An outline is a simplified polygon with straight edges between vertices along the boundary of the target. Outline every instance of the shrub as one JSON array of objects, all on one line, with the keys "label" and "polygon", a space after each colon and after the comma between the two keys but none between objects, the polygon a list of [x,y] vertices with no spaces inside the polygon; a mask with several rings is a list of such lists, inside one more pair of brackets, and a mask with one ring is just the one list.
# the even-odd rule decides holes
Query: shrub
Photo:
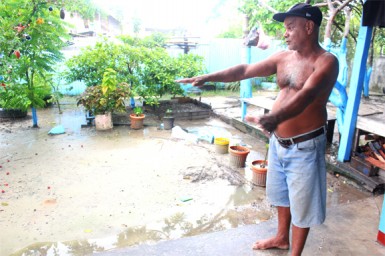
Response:
[{"label": "shrub", "polygon": [[191,54],[181,55],[177,57],[171,57],[164,48],[160,47],[164,41],[159,35],[154,39],[148,38],[142,39],[126,36],[120,37],[121,43],[114,43],[105,39],[99,42],[93,47],[88,47],[82,50],[80,55],[74,57],[66,62],[68,69],[65,76],[68,82],[72,82],[77,80],[84,81],[87,86],[92,86],[100,83],[102,79],[102,75],[105,69],[110,68],[114,69],[117,73],[117,78],[118,82],[125,82],[130,84],[133,93],[149,105],[157,105],[160,98],[165,94],[180,95],[184,93],[179,84],[173,82],[180,77],[193,76],[203,72],[203,58],[199,56]]}]

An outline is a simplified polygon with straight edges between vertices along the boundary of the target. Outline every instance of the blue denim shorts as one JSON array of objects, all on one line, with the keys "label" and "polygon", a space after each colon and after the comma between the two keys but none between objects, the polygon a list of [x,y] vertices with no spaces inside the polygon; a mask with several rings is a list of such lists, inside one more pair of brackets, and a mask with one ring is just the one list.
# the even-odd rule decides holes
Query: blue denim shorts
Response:
[{"label": "blue denim shorts", "polygon": [[321,224],[324,222],[326,215],[326,165],[325,161],[326,139],[326,134],[321,135],[306,141],[291,145],[287,148],[283,147],[279,144],[275,135],[271,136],[269,144],[268,167],[266,186],[266,191],[269,202],[275,206],[290,207],[292,218],[292,223],[298,227],[305,228]]}]

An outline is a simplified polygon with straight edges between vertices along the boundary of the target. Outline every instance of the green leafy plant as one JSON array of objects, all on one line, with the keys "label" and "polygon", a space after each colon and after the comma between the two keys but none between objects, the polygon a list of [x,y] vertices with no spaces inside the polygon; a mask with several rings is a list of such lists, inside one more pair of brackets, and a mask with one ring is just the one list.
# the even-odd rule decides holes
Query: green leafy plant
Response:
[{"label": "green leafy plant", "polygon": [[64,75],[66,82],[83,81],[88,88],[90,86],[101,85],[104,73],[107,68],[113,68],[116,72],[116,79],[120,82],[126,82],[130,84],[137,84],[140,82],[136,80],[136,74],[140,73],[140,67],[138,66],[138,62],[141,57],[141,53],[132,52],[122,44],[116,44],[107,40],[107,38],[103,38],[102,40],[97,42],[94,46],[88,46],[81,50],[80,54],[69,59],[66,63],[67,69]]},{"label": "green leafy plant", "polygon": [[141,116],[143,113],[143,108],[141,107],[137,106],[133,108],[133,113],[137,116]]},{"label": "green leafy plant", "polygon": [[84,81],[87,86],[92,86],[101,83],[102,77],[102,71],[108,68],[113,68],[117,73],[117,78],[118,82],[126,82],[132,85],[132,94],[139,97],[139,100],[143,102],[147,105],[158,105],[161,97],[166,94],[177,95],[183,95],[184,91],[179,84],[174,82],[178,77],[190,77],[202,73],[203,69],[203,58],[199,56],[191,54],[182,54],[177,57],[171,57],[163,47],[164,40],[161,36],[157,35],[156,36],[143,38],[143,39],[126,36],[119,37],[122,43],[116,43],[105,39],[94,46],[83,49],[79,55],[72,58],[66,63],[68,69],[65,77],[68,82],[72,82],[77,80]]},{"label": "green leafy plant", "polygon": [[173,115],[173,110],[169,108],[165,111],[165,117],[172,117]]},{"label": "green leafy plant", "polygon": [[266,150],[263,164],[260,165],[262,166],[260,167],[265,168],[267,164],[268,153],[269,149],[269,145],[267,142],[265,145]]},{"label": "green leafy plant", "polygon": [[[0,74],[4,75],[4,80],[9,84],[18,85],[17,90],[20,94],[28,97],[28,101],[24,100],[18,101],[22,105],[16,106],[16,101],[13,102],[14,107],[25,108],[27,102],[31,108],[43,107],[45,103],[44,99],[47,95],[47,88],[44,84],[40,83],[47,74],[54,72],[53,68],[55,64],[63,60],[63,54],[61,50],[69,36],[66,30],[67,25],[61,18],[60,10],[63,3],[58,1],[48,2],[45,0],[6,0],[0,2],[0,9],[2,13],[0,20],[0,63]],[[38,127],[37,122],[36,111],[33,111],[33,127]],[[6,92],[12,94],[14,88],[11,85]],[[11,94],[3,96],[10,98]]]},{"label": "green leafy plant", "polygon": [[225,88],[228,90],[230,90],[234,92],[236,91],[239,92],[240,90],[241,83],[238,81],[234,82],[230,82],[225,84]]},{"label": "green leafy plant", "polygon": [[61,75],[60,74],[56,77],[53,75],[49,74],[49,75],[45,77],[45,82],[51,87],[51,91],[50,98],[47,102],[56,104],[58,108],[59,114],[61,114],[63,113],[61,109],[60,99],[62,99],[64,95],[60,92],[61,83],[63,79]]},{"label": "green leafy plant", "polygon": [[4,109],[19,109],[23,111],[27,111],[31,103],[30,99],[28,97],[27,92],[23,86],[24,85],[18,84],[9,84],[5,85],[3,82],[4,86],[0,86],[0,107]]},{"label": "green leafy plant", "polygon": [[88,87],[82,95],[78,99],[78,105],[83,105],[86,110],[90,111],[93,115],[101,114],[105,114],[109,112],[126,112],[125,104],[125,100],[131,97],[131,93],[130,86],[126,83],[122,82],[118,84],[116,76],[116,71],[112,69],[107,68],[104,73],[101,85],[92,86]]}]

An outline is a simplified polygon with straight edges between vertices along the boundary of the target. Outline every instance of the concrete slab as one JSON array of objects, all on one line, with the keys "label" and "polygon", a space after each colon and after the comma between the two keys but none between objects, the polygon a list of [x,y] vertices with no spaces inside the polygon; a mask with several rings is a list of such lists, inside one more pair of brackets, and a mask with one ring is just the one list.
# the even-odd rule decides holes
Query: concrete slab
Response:
[{"label": "concrete slab", "polygon": [[[336,205],[329,205],[327,212],[327,218],[324,224],[311,229],[303,255],[307,255],[311,256],[316,255],[353,255],[372,255],[374,256],[385,255],[385,247],[376,242],[378,227],[383,201],[383,195],[381,196],[375,196],[353,202]],[[276,230],[277,221],[275,219],[254,225],[249,225],[227,230],[168,241],[163,241],[153,244],[144,244],[128,248],[115,250],[98,254],[103,256],[116,255],[168,255],[166,256],[181,255],[189,256],[196,255],[208,255],[212,256],[219,255],[290,255],[290,250],[280,250],[276,249],[263,251],[255,251],[251,249],[253,243],[257,240],[273,236]],[[224,101],[220,97],[216,99],[210,98],[209,104],[211,104],[215,115],[246,133],[259,137],[262,135],[253,130],[251,126],[245,124],[238,128],[240,122],[236,120],[240,114],[240,102],[237,106],[237,99],[227,99],[228,107],[225,107]],[[216,101],[221,102],[219,106]]]},{"label": "concrete slab", "polygon": [[[13,126],[2,128],[2,145],[8,154],[2,158],[4,168],[12,168],[11,175],[2,174],[12,186],[4,193],[2,210],[2,231],[0,251],[10,243],[31,244],[28,239],[37,239],[35,244],[31,245],[30,255],[40,255],[37,246],[44,251],[50,248],[60,255],[66,255],[68,248],[63,246],[70,244],[74,254],[89,255],[91,245],[96,248],[95,241],[110,242],[105,236],[113,235],[112,247],[104,246],[106,250],[117,247],[116,239],[134,237],[141,241],[140,233],[125,232],[137,222],[152,230],[150,214],[170,211],[174,207],[179,208],[177,195],[191,191],[197,192],[193,182],[183,180],[185,165],[178,167],[160,156],[160,152],[166,152],[170,147],[175,151],[174,158],[181,158],[187,155],[198,174],[203,170],[209,170],[213,173],[223,171],[225,164],[208,166],[208,161],[224,162],[225,157],[209,153],[215,151],[210,143],[198,149],[207,148],[205,155],[210,158],[199,164],[195,154],[175,144],[173,140],[168,140],[170,133],[158,130],[156,126],[150,126],[142,131],[131,131],[120,126],[111,133],[97,134],[91,129],[80,130],[79,124],[84,121],[84,113],[79,110],[67,110],[60,121],[67,129],[67,135],[44,138],[56,115],[39,115],[42,128],[30,131],[22,126],[11,133]],[[356,189],[338,191],[338,186],[346,181],[333,176],[332,183],[328,183],[328,194],[331,198],[328,202],[328,216],[325,224],[311,231],[304,255],[385,255],[383,248],[376,243],[377,230],[383,197],[367,195],[356,195]],[[247,224],[238,228],[156,243],[148,243],[127,248],[107,251],[102,254],[108,255],[289,255],[290,251],[283,250],[252,251],[251,246],[255,240],[272,236],[275,232],[276,218],[257,224]],[[240,115],[240,104],[237,98],[223,98],[204,99],[212,102],[213,109],[218,117],[233,120]],[[192,213],[197,211],[199,205],[207,208],[206,198],[208,194],[216,197],[220,183],[203,184],[209,191],[191,204],[182,207],[190,209]],[[134,168],[135,160],[127,157],[137,155],[144,150],[150,155],[159,157],[144,167]],[[252,147],[264,153],[264,143],[238,131],[246,143],[259,144]],[[148,175],[144,184],[140,181],[133,182],[138,175],[131,177],[135,170]],[[216,119],[199,124],[215,128],[225,126]],[[217,197],[214,201],[220,212],[226,207]],[[55,163],[54,168],[42,169],[46,162]],[[152,184],[167,186],[159,192],[148,181]],[[58,179],[57,168],[65,178]],[[259,200],[254,206],[261,207],[263,201]],[[154,202],[154,192],[161,198]],[[152,173],[162,173],[162,183],[159,175],[153,176]],[[132,213],[131,198],[136,210]],[[28,154],[22,154],[21,148],[25,148]],[[81,240],[79,236],[91,239],[86,241]],[[41,166],[38,173],[33,167]],[[130,172],[127,171],[127,163],[130,163]],[[253,199],[262,194],[252,194]],[[164,200],[166,204],[157,209]],[[149,154],[148,147],[155,151]],[[15,144],[14,138],[21,140]],[[19,147],[27,143],[28,147]],[[218,114],[220,109],[225,114]],[[189,149],[194,150],[193,146],[189,145]],[[107,151],[109,158],[104,158]],[[33,223],[29,221],[33,215]],[[71,243],[65,243],[71,239]]]},{"label": "concrete slab", "polygon": [[[383,196],[379,196],[341,205],[327,209],[327,218],[324,224],[311,229],[303,254],[311,256],[320,255],[324,256],[347,255],[357,256],[366,255],[376,256],[385,255],[385,247],[376,242],[380,212]],[[257,240],[275,235],[277,220],[271,220],[255,225],[250,225],[228,230],[168,241],[164,241],[154,244],[143,244],[138,246],[95,254],[104,256],[121,255],[141,256],[162,255],[172,256],[221,255],[235,256],[236,255],[250,256],[261,255],[290,255],[290,250],[280,250],[276,249],[261,251],[255,251],[251,249],[252,244]]]}]

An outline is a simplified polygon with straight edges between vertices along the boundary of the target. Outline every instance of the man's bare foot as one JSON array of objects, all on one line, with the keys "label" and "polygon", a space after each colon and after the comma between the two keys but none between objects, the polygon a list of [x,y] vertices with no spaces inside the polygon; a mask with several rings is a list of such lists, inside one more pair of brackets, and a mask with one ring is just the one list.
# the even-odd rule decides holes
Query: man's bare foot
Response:
[{"label": "man's bare foot", "polygon": [[263,240],[259,240],[254,243],[252,248],[254,249],[252,250],[263,250],[276,248],[279,249],[288,250],[290,245],[288,241],[283,241],[275,237],[272,238]]}]

